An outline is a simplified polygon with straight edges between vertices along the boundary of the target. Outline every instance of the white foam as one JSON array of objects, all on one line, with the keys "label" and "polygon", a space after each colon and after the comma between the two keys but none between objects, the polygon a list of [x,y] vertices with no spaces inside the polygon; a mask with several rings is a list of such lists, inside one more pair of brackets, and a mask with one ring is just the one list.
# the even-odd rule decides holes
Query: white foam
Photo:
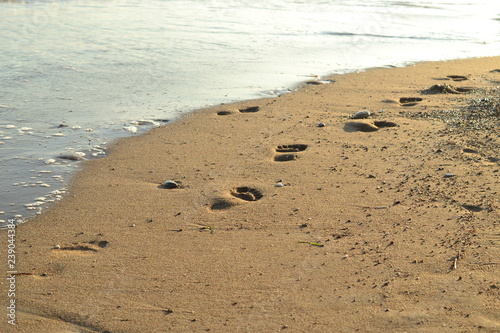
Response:
[{"label": "white foam", "polygon": [[123,127],[123,130],[127,131],[133,134],[135,134],[137,131],[138,130],[136,126],[125,126],[127,127]]}]

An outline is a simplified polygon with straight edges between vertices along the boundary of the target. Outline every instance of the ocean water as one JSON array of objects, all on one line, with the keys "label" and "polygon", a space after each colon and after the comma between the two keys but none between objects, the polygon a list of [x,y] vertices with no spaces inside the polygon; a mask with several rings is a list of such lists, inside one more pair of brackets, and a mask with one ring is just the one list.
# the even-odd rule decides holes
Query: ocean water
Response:
[{"label": "ocean water", "polygon": [[70,0],[34,1],[0,1],[0,210],[0,224],[14,218],[18,221],[27,220],[64,196],[72,175],[80,166],[79,160],[105,156],[107,147],[114,139],[139,134],[153,127],[176,119],[179,115],[204,106],[286,93],[311,76],[344,73],[382,66],[403,66],[422,61],[500,55],[500,6],[496,0],[463,1],[319,0],[290,1],[278,0]]}]

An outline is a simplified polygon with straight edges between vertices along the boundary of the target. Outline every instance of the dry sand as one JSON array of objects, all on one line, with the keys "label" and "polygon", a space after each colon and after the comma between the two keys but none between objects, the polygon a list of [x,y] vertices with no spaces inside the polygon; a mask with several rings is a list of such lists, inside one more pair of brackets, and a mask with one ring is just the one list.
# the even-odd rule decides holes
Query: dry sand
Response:
[{"label": "dry sand", "polygon": [[[405,68],[384,68],[330,78],[335,81],[328,84],[304,84],[298,91],[283,96],[214,107],[193,113],[176,122],[139,136],[117,142],[107,158],[87,162],[75,179],[67,197],[44,214],[16,228],[16,327],[7,324],[8,280],[1,279],[1,332],[292,332],[500,332],[500,257],[498,131],[448,131],[443,121],[412,116],[421,112],[452,109],[461,106],[475,94],[421,94],[423,90],[440,83],[460,87],[497,87],[500,78],[500,57],[421,64]],[[360,110],[371,110],[372,116],[365,120],[353,120],[349,117]],[[158,186],[166,180],[181,182],[183,187],[169,190]],[[421,101],[404,106],[398,101],[402,97],[421,97]],[[6,259],[7,231],[0,234],[1,251]],[[447,75],[464,75],[469,80],[453,82]],[[257,113],[238,110],[259,105]],[[357,131],[364,127],[377,131]]]}]

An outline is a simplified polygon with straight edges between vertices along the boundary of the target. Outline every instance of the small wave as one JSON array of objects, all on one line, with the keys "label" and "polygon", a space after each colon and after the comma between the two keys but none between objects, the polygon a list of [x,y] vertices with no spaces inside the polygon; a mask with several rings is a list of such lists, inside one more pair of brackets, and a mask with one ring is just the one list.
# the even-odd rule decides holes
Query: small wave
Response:
[{"label": "small wave", "polygon": [[321,35],[333,36],[348,37],[366,37],[375,38],[398,39],[422,40],[443,40],[450,41],[448,40],[461,41],[467,41],[467,39],[461,38],[455,36],[451,37],[451,36],[436,38],[437,37],[419,36],[408,36],[386,35],[378,34],[362,33],[340,32],[333,32],[327,31],[319,33]]}]

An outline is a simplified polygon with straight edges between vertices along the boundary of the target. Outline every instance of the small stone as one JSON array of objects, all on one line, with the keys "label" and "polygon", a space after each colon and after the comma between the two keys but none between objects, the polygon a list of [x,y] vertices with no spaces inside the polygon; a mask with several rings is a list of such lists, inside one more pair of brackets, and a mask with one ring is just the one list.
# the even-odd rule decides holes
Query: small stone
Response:
[{"label": "small stone", "polygon": [[325,127],[325,124],[321,122],[319,123],[318,123],[317,127]]},{"label": "small stone", "polygon": [[279,182],[274,186],[278,187],[282,187],[285,185],[283,183]]},{"label": "small stone", "polygon": [[84,159],[84,158],[86,154],[82,152],[70,152],[66,153],[62,153],[57,157],[63,159],[71,160],[75,161]]},{"label": "small stone", "polygon": [[55,249],[59,249],[62,247],[60,245],[56,245],[52,248]]},{"label": "small stone", "polygon": [[455,176],[453,173],[446,173],[444,176],[444,178],[451,178]]},{"label": "small stone", "polygon": [[371,113],[369,111],[365,110],[355,113],[351,118],[354,119],[362,119],[367,118],[369,117]]},{"label": "small stone", "polygon": [[180,187],[178,183],[174,181],[168,180],[163,183],[163,187],[167,189],[172,189]]}]

